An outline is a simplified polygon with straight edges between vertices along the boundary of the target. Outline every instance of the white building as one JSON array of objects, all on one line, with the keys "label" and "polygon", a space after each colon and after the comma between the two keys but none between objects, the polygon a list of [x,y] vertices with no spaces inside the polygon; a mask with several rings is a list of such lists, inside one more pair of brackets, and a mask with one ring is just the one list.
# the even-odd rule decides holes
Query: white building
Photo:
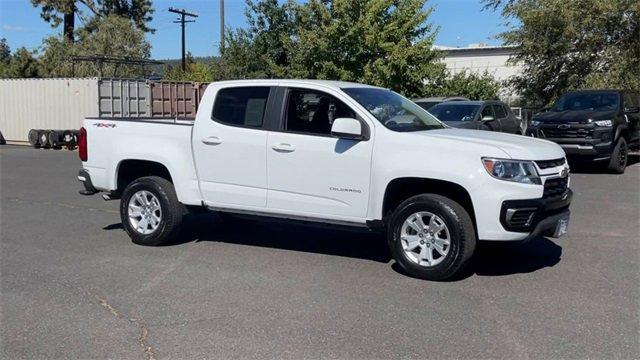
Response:
[{"label": "white building", "polygon": [[[462,48],[457,48],[441,46],[435,46],[435,48],[444,52],[445,54],[443,61],[450,72],[454,74],[465,71],[482,74],[486,71],[499,81],[503,81],[508,80],[512,75],[519,74],[522,70],[522,65],[508,63],[509,58],[517,51],[517,47],[513,46],[487,46],[483,44],[473,44],[468,47]],[[517,95],[506,89],[500,96],[504,101],[509,102],[516,99]]]}]

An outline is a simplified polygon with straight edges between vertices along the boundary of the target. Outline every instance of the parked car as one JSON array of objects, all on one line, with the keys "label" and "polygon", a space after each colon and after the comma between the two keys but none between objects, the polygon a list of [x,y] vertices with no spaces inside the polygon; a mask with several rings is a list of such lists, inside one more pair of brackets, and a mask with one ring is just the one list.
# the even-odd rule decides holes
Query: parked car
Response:
[{"label": "parked car", "polygon": [[465,97],[456,96],[452,97],[435,97],[423,98],[412,100],[417,104],[423,108],[423,109],[428,110],[435,105],[445,102],[454,101],[468,101],[469,99]]},{"label": "parked car", "polygon": [[563,150],[555,143],[531,138],[468,130],[450,129],[413,102],[387,89],[352,83],[312,80],[246,80],[212,83],[207,87],[194,122],[100,118],[88,118],[84,122],[79,141],[79,150],[82,166],[78,179],[84,183],[84,194],[103,192],[106,199],[120,198],[120,215],[124,229],[136,244],[158,245],[176,238],[186,209],[202,209],[385,230],[393,258],[411,275],[425,279],[442,280],[458,274],[473,255],[477,240],[524,241],[542,235],[558,237],[566,232],[572,195]]},{"label": "parked car", "polygon": [[629,149],[638,149],[640,145],[640,93],[631,91],[611,90],[586,90],[566,93],[558,99],[548,111],[535,115],[532,119],[528,134],[535,137],[544,138],[560,144],[568,156],[578,161],[598,162],[605,165],[612,171],[618,173],[624,173],[627,163]]},{"label": "parked car", "polygon": [[533,114],[533,110],[529,108],[515,107],[510,107],[511,111],[513,112],[514,116],[520,120],[524,121],[524,123],[528,124]]},{"label": "parked car", "polygon": [[448,125],[457,128],[485,130],[518,134],[523,134],[526,128],[526,122],[520,119],[516,118],[512,111],[505,103],[498,101],[456,101],[438,104],[432,107],[429,112]]}]

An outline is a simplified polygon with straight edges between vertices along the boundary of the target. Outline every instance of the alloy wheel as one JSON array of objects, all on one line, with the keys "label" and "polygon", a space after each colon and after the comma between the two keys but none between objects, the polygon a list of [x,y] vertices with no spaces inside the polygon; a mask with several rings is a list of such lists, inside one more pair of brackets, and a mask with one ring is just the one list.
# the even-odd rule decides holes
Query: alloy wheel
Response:
[{"label": "alloy wheel", "polygon": [[157,230],[162,220],[162,210],[158,198],[152,193],[146,190],[140,190],[131,197],[128,204],[128,215],[130,224],[135,230],[137,232],[144,235],[150,234]]},{"label": "alloy wheel", "polygon": [[444,220],[440,217],[430,212],[422,211],[410,215],[403,223],[400,236],[405,257],[416,264],[425,267],[432,267],[442,262],[446,257],[450,249],[451,239],[449,230]]}]

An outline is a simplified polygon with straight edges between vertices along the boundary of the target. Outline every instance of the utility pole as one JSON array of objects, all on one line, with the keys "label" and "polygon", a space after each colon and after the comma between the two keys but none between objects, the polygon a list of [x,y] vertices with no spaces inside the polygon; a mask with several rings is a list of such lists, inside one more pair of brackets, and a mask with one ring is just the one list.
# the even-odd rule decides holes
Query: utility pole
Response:
[{"label": "utility pole", "polygon": [[224,42],[225,30],[224,9],[224,0],[219,0],[220,2],[220,10],[219,8],[220,14],[220,45],[219,50],[221,56],[224,50],[224,46],[225,46]]},{"label": "utility pole", "polygon": [[184,71],[186,70],[185,39],[185,23],[191,22],[195,22],[195,20],[186,20],[185,18],[188,16],[196,18],[198,15],[194,13],[190,13],[183,9],[178,9],[170,7],[168,11],[174,13],[179,14],[180,18],[173,23],[181,23],[182,52],[182,70]]}]

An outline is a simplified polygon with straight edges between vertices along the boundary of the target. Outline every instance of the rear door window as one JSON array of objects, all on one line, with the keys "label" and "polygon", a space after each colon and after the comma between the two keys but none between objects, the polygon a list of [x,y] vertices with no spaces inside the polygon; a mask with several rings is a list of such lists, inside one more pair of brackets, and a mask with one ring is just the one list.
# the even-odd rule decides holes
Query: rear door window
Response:
[{"label": "rear door window", "polygon": [[492,117],[495,119],[494,111],[492,106],[486,106],[482,109],[481,118],[481,119],[488,116],[491,117]]},{"label": "rear door window", "polygon": [[265,110],[270,91],[270,87],[234,87],[222,89],[218,91],[212,113],[213,120],[227,125],[246,127],[262,127]]},{"label": "rear door window", "polygon": [[506,118],[506,114],[505,110],[502,105],[493,105],[494,110],[496,119],[502,119]]}]

